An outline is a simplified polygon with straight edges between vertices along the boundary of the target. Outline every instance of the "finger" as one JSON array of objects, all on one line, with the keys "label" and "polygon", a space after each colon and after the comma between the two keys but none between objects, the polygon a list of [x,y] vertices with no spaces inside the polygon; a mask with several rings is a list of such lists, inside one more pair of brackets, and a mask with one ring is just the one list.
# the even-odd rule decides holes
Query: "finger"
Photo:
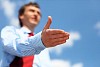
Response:
[{"label": "finger", "polygon": [[69,36],[71,35],[67,32],[64,32]]},{"label": "finger", "polygon": [[47,31],[48,33],[53,35],[63,33],[65,33],[64,30],[56,29],[48,29]]},{"label": "finger", "polygon": [[56,42],[65,41],[70,37],[61,37],[63,38],[51,39],[51,42],[54,42],[52,43]]},{"label": "finger", "polygon": [[49,29],[50,26],[52,22],[52,17],[50,16],[48,16],[48,20],[45,26],[44,25],[44,29]]},{"label": "finger", "polygon": [[55,42],[51,45],[54,46],[55,46],[65,43],[67,41],[58,41],[60,42]]},{"label": "finger", "polygon": [[60,38],[69,37],[69,35],[64,33],[60,33],[60,34],[51,35],[50,38],[51,39],[55,39]]}]

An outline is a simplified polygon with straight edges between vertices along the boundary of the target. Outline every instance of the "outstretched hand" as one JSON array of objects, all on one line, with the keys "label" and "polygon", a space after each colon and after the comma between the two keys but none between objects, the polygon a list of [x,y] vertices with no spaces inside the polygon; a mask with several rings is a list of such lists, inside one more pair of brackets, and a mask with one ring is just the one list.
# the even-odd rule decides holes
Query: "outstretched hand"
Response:
[{"label": "outstretched hand", "polygon": [[59,29],[50,29],[50,26],[52,22],[52,17],[50,16],[48,16],[48,20],[45,26],[44,27],[44,28],[41,35],[42,37],[41,38],[44,45],[44,46],[49,47],[53,47],[57,45],[59,45],[65,43],[68,38],[69,40],[69,34],[63,30]]}]

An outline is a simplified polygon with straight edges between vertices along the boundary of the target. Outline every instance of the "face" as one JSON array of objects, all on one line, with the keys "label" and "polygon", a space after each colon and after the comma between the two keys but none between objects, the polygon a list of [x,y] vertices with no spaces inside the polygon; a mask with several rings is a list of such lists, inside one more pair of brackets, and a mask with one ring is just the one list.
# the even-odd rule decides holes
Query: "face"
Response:
[{"label": "face", "polygon": [[22,19],[23,26],[34,26],[38,25],[39,22],[41,17],[41,13],[39,8],[32,6],[29,6],[25,7],[25,9],[24,14],[20,16],[21,21]]}]

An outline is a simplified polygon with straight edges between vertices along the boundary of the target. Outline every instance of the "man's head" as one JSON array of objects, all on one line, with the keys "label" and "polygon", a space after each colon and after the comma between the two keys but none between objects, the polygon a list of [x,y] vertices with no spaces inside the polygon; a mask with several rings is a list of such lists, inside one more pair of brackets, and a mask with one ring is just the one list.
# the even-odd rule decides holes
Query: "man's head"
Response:
[{"label": "man's head", "polygon": [[21,28],[23,26],[35,26],[39,23],[41,16],[40,8],[38,4],[35,2],[34,3],[32,2],[29,3],[24,5],[19,9],[19,17],[18,15]]}]

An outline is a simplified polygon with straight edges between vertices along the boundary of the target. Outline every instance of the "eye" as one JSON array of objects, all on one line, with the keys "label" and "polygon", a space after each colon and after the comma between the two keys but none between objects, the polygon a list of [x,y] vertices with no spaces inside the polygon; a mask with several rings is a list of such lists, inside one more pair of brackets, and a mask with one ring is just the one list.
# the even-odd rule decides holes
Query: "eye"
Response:
[{"label": "eye", "polygon": [[36,12],[39,14],[40,16],[40,12]]},{"label": "eye", "polygon": [[41,17],[41,14],[38,10],[37,12],[39,16],[40,15]]},{"label": "eye", "polygon": [[35,10],[31,9],[28,11],[35,12]]}]

